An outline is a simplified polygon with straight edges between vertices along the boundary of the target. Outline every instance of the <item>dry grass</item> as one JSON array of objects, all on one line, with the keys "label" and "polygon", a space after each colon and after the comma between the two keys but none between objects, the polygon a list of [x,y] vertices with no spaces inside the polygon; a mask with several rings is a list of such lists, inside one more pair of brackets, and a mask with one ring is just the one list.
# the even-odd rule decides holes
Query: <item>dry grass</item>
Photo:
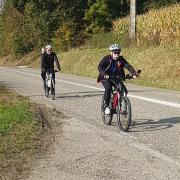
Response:
[{"label": "dry grass", "polygon": [[105,53],[106,53],[106,49],[74,49],[68,52],[65,52],[61,54],[60,55],[62,70],[65,72],[78,75],[93,77],[96,77],[97,73],[97,67],[99,59],[102,58]]},{"label": "dry grass", "polygon": [[[136,81],[131,81],[131,83],[136,83],[149,86],[164,88],[169,89],[180,90],[180,60],[179,62],[180,56],[180,49],[177,47],[167,47],[160,46],[158,47],[153,47],[141,49],[139,48],[134,49],[124,48],[122,51],[122,55],[126,57],[129,62],[135,67],[142,70],[141,78]],[[66,73],[96,78],[98,74],[97,66],[100,60],[104,55],[108,54],[108,49],[106,48],[97,49],[87,48],[80,48],[76,49],[72,49],[71,51],[61,53],[58,55],[61,63],[62,71]],[[25,65],[30,65],[31,67],[40,68],[40,57],[36,58],[31,60],[27,59],[27,64],[25,57],[23,61],[19,60],[18,64],[21,65],[20,61]],[[11,98],[8,94],[7,96],[7,101]]]},{"label": "dry grass", "polygon": [[[160,47],[153,48],[153,47],[145,49],[123,49],[122,54],[136,69],[141,69],[142,71],[141,77],[136,81],[131,81],[132,83],[136,83],[144,85],[157,87],[169,89],[180,90],[180,83],[179,85],[180,79],[180,53],[179,48],[174,48],[166,47],[158,46]],[[61,63],[63,72],[84,76],[92,77],[96,78],[98,74],[97,66],[101,58],[108,53],[108,49],[102,48],[104,49],[75,49],[71,51],[60,54]]]},{"label": "dry grass", "polygon": [[180,63],[179,58],[180,60],[180,52],[179,48],[161,47],[162,46],[155,48],[152,47],[147,49],[141,50],[142,49],[131,50],[125,53],[125,55],[135,67],[142,70],[141,78],[136,82],[139,84],[143,84],[148,86],[152,86],[156,87],[169,89],[180,90],[180,83],[179,85],[180,79]]}]

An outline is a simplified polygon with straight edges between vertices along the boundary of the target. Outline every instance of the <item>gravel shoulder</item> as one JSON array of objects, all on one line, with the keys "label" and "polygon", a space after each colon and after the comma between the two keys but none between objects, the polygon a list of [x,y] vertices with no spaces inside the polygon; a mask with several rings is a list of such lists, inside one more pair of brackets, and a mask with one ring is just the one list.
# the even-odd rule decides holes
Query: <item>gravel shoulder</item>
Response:
[{"label": "gravel shoulder", "polygon": [[[174,161],[165,157],[156,151],[154,151],[146,146],[125,136],[119,135],[100,127],[96,127],[90,124],[74,118],[64,118],[62,125],[62,131],[59,130],[58,126],[54,127],[55,134],[55,138],[53,151],[45,157],[36,162],[32,169],[31,173],[28,178],[28,180],[44,180],[53,179],[53,180],[64,179],[137,179],[145,180],[150,179],[174,179],[180,179],[180,167],[178,162],[177,165]],[[54,125],[58,122],[56,121]]]}]

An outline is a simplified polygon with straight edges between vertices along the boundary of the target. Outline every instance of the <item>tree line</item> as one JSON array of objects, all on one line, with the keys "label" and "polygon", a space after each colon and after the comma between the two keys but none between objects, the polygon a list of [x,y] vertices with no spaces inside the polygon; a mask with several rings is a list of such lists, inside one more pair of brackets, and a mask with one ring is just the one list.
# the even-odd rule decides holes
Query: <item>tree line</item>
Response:
[{"label": "tree line", "polygon": [[[107,32],[111,30],[112,26],[112,21],[117,18],[121,18],[129,15],[130,8],[130,0],[56,0],[6,0],[0,20],[0,28],[1,32],[0,37],[0,44],[1,46],[0,55],[14,54],[16,56],[21,56],[41,47],[48,43],[52,43],[58,49],[64,50],[81,45],[91,34],[96,34],[102,32]],[[137,14],[142,14],[153,8],[158,8],[179,2],[179,0],[137,0]]]}]

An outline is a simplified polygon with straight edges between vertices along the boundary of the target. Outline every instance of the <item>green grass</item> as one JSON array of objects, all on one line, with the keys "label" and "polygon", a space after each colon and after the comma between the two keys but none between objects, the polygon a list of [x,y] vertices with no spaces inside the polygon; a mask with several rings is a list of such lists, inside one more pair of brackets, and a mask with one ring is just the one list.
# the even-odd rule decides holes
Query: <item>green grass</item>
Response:
[{"label": "green grass", "polygon": [[26,102],[20,102],[14,105],[9,106],[9,105],[0,104],[0,125],[1,123],[0,130],[0,134],[3,135],[7,134],[8,133],[13,130],[14,127],[20,124],[27,123],[28,123],[34,118],[32,113],[29,110],[29,104]]},{"label": "green grass", "polygon": [[[37,130],[38,132],[38,124],[36,118],[35,110],[32,109],[34,109],[33,104],[31,104],[27,98],[18,95],[14,93],[10,92],[5,88],[4,87],[0,87],[0,136],[1,142],[8,143],[8,145],[10,141],[12,144],[16,144],[17,146],[21,146],[18,142],[22,142],[22,146],[26,144],[28,139],[30,140],[31,138],[30,133],[33,137],[35,135],[33,135]],[[2,146],[2,143],[0,145],[0,152],[5,152],[6,150],[6,146]],[[13,134],[16,140],[20,137],[19,141],[15,142],[14,141],[12,137]],[[11,141],[9,138],[10,136],[12,139]],[[10,140],[6,141],[6,138]]]},{"label": "green grass", "polygon": [[[0,87],[0,143],[0,162],[1,160],[0,167],[0,179],[7,176],[12,173],[11,169],[14,173],[15,169],[22,167],[24,162],[26,162],[24,157],[29,155],[33,152],[32,150],[34,145],[34,139],[38,138],[40,134],[40,128],[36,117],[35,110],[35,106],[30,103],[28,99],[11,92],[9,92],[5,87]],[[19,164],[17,164],[17,157],[18,161]],[[25,156],[23,154],[24,152]]]}]

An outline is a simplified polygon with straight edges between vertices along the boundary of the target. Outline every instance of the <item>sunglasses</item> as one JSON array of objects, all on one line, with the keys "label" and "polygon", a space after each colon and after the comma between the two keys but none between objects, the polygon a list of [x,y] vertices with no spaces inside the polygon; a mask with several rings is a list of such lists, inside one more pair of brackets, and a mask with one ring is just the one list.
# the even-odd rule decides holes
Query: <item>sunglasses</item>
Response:
[{"label": "sunglasses", "polygon": [[48,50],[46,51],[51,52],[53,50]]},{"label": "sunglasses", "polygon": [[120,53],[118,50],[116,53],[116,51],[112,53],[119,55]]}]

